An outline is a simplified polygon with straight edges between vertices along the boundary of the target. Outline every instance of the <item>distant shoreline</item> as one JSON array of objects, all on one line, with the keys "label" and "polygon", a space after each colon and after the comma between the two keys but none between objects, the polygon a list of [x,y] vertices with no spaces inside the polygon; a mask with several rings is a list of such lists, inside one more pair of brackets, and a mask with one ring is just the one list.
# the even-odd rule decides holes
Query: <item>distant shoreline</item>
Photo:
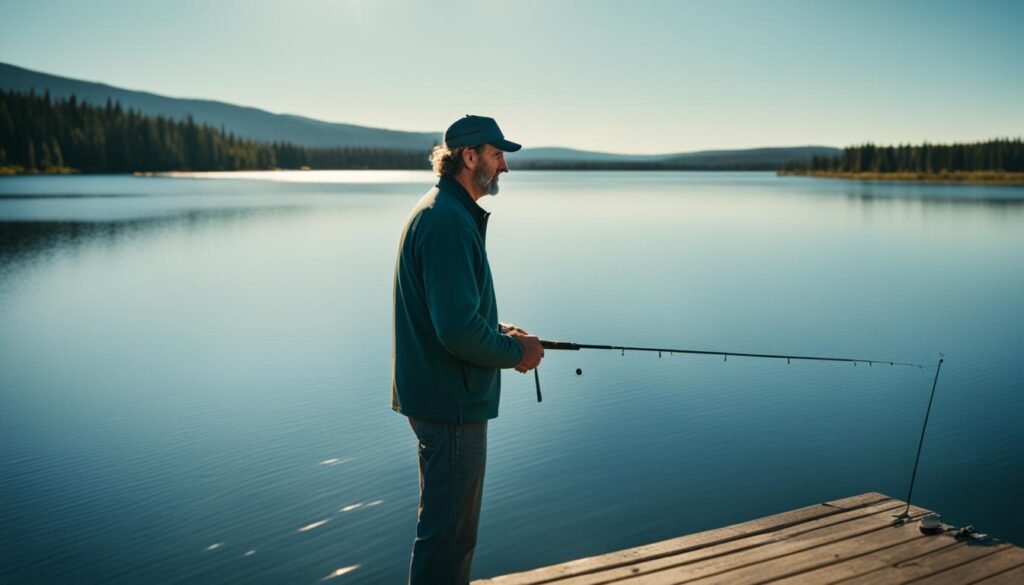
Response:
[{"label": "distant shoreline", "polygon": [[[78,175],[84,176],[97,175],[127,175],[143,177],[164,176],[173,176],[177,174],[191,175],[196,173],[267,172],[281,171],[286,172],[351,171],[369,171],[373,172],[386,171],[432,171],[429,167],[381,169],[373,168],[319,168],[315,169],[267,168],[211,170],[194,171],[188,170],[144,171],[95,172],[85,172],[67,167],[28,171],[22,166],[0,166],[0,176],[33,176]],[[776,171],[776,169],[758,169],[698,168],[641,168],[637,169],[617,167],[601,168],[539,168],[514,166],[512,171],[549,172],[601,172],[605,171],[620,172],[696,172],[705,173],[728,172],[749,172],[764,173]]]},{"label": "distant shoreline", "polygon": [[1020,186],[1024,185],[1024,172],[980,171],[948,171],[925,173],[927,172],[892,172],[886,173],[874,172],[803,171],[783,170],[778,170],[778,176],[803,176],[815,178],[840,179],[868,181],[892,181],[955,184],[974,184]]},{"label": "distant shoreline", "polygon": [[60,175],[79,174],[78,170],[67,167],[53,167],[43,170],[28,171],[23,167],[19,165],[0,165],[0,176],[46,175]]},{"label": "distant shoreline", "polygon": [[[946,184],[1024,186],[1024,172],[974,171],[948,171],[935,173],[913,172],[893,172],[889,173],[871,172],[856,173],[848,172],[783,170],[775,170],[777,176],[800,176],[814,178],[856,180],[861,181],[889,181]],[[298,171],[314,172],[319,171],[430,171],[424,168],[410,169],[247,169],[216,171],[174,171],[103,173],[84,173],[68,167],[53,168],[28,172],[21,166],[0,166],[0,176],[42,176],[75,175],[88,176],[94,174],[106,175],[115,174],[143,177],[172,177],[177,174],[188,175],[207,173]],[[582,169],[525,168],[518,170],[541,172],[578,172],[611,171],[650,172],[658,173],[667,171],[708,173],[725,172],[765,172],[769,170],[725,169],[644,169],[604,168]]]}]

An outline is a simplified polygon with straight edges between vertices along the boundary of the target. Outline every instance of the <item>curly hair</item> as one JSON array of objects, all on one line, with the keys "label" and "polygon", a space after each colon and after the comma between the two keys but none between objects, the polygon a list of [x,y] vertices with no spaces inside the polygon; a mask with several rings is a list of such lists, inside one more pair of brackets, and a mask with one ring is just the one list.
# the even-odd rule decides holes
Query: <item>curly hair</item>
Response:
[{"label": "curly hair", "polygon": [[442,177],[452,178],[460,172],[465,166],[462,155],[463,151],[469,148],[474,149],[478,154],[482,152],[484,145],[474,146],[462,146],[451,149],[442,144],[434,146],[431,151],[429,159],[432,165],[433,171],[435,175]]}]

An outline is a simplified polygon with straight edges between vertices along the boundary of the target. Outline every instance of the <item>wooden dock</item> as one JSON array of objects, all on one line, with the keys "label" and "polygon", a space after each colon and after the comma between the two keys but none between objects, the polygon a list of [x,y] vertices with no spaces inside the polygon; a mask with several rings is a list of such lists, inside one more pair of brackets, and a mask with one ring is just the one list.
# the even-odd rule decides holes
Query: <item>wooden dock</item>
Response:
[{"label": "wooden dock", "polygon": [[885,584],[921,581],[928,585],[982,583],[987,585],[1024,584],[1024,550],[994,539],[982,542],[953,536],[952,531],[931,535],[921,532],[919,519],[931,511],[916,507],[910,509],[911,522],[894,525],[894,516],[902,513],[907,504],[879,493],[867,493],[666,541],[538,569],[473,582],[477,585],[518,585],[552,583],[557,585],[638,584],[723,583],[732,585],[763,583],[804,583]]}]

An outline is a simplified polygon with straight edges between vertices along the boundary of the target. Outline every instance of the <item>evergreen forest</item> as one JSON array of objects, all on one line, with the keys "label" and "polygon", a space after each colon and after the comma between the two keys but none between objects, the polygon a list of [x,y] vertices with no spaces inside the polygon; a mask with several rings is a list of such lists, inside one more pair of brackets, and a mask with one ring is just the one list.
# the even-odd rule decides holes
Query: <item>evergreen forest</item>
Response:
[{"label": "evergreen forest", "polygon": [[1019,139],[999,139],[973,143],[935,144],[879,146],[870,143],[843,149],[842,154],[836,157],[814,157],[809,166],[792,166],[784,169],[788,171],[832,172],[837,173],[906,173],[933,174],[959,172],[991,172],[1014,173],[1024,172],[1024,140]]},{"label": "evergreen forest", "polygon": [[[80,101],[75,96],[53,100],[48,93],[0,91],[0,173],[60,172],[108,173],[293,169],[430,169],[427,151],[361,147],[309,148],[285,142],[265,143],[241,138],[226,130],[195,122],[191,117],[181,120],[160,116],[147,116],[109,100],[102,106]],[[845,148],[839,156],[815,156],[807,162],[784,165],[780,172],[800,174],[890,175],[909,172],[921,177],[950,173],[1024,173],[1024,140],[1007,138],[971,143],[878,146],[870,143]],[[780,166],[761,161],[739,163],[727,157],[721,160],[670,160],[650,162],[525,162],[519,168],[566,170],[770,170]]]},{"label": "evergreen forest", "polygon": [[220,171],[282,169],[429,169],[428,153],[411,150],[348,147],[330,148],[308,148],[284,142],[266,144],[242,139],[225,130],[197,123],[191,118],[176,120],[160,116],[147,116],[108,100],[103,106],[83,102],[72,96],[66,99],[51,99],[49,92],[42,94],[0,91],[0,168],[12,172],[64,172],[109,173],[185,171]]}]

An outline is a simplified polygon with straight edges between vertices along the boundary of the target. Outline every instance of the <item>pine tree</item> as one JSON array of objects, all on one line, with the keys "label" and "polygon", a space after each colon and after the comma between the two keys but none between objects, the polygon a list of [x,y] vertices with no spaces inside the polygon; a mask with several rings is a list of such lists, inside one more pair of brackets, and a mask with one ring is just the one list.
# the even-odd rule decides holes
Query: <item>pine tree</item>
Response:
[{"label": "pine tree", "polygon": [[35,152],[35,146],[33,140],[29,137],[27,144],[27,149],[26,168],[30,173],[36,169],[35,159],[36,161]]},{"label": "pine tree", "polygon": [[51,153],[49,145],[44,141],[41,146],[41,153],[40,164],[41,170],[47,171],[53,167],[53,162],[51,157]]},{"label": "pine tree", "polygon": [[65,167],[64,163],[63,154],[59,143],[57,139],[53,139],[52,142],[51,152],[53,161],[53,166],[62,169]]}]

